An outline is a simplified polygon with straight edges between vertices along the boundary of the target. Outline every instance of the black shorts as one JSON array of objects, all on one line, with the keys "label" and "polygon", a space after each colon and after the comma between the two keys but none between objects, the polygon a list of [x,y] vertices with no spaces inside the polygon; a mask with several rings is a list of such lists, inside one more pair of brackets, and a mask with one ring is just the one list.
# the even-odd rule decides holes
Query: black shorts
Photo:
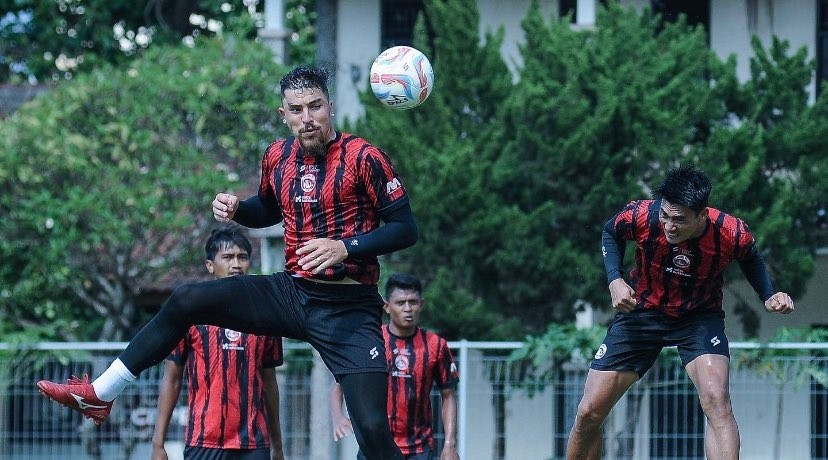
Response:
[{"label": "black shorts", "polygon": [[369,372],[387,372],[384,344],[381,331],[382,299],[376,285],[316,283],[281,272],[271,275],[250,275],[238,277],[243,283],[250,296],[249,304],[258,306],[254,311],[256,329],[266,335],[274,335],[306,341],[315,348],[330,371],[336,376],[352,373]]},{"label": "black shorts", "polygon": [[183,459],[188,460],[271,460],[271,448],[247,449],[227,449],[185,446]]},{"label": "black shorts", "polygon": [[652,367],[663,347],[676,346],[683,365],[687,365],[694,359],[704,354],[715,354],[729,357],[729,343],[724,331],[724,311],[718,311],[694,313],[680,318],[674,318],[656,310],[636,310],[629,313],[617,313],[609,327],[604,341],[597,351],[590,367],[595,370],[610,371],[635,371],[641,377]]}]

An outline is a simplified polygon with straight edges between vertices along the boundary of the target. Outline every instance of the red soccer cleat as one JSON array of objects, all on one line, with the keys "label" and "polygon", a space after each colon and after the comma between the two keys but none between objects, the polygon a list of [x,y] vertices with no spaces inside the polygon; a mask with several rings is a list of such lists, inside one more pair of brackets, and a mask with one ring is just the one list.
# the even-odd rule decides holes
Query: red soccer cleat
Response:
[{"label": "red soccer cleat", "polygon": [[57,402],[62,405],[79,412],[86,418],[93,420],[96,425],[99,425],[109,417],[112,407],[112,402],[103,401],[98,398],[89,380],[88,375],[84,375],[83,380],[72,375],[72,378],[68,379],[66,384],[60,384],[42,380],[37,383],[37,387],[42,394],[52,400]]}]

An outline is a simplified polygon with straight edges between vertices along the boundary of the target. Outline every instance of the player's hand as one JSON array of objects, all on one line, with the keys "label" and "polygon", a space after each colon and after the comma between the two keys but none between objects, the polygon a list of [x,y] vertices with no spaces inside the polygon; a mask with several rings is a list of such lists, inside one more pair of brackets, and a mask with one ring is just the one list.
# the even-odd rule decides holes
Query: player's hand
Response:
[{"label": "player's hand", "polygon": [[163,446],[159,446],[153,445],[151,455],[151,460],[168,460],[168,456]]},{"label": "player's hand", "polygon": [[621,278],[613,280],[609,285],[609,289],[611,294],[612,307],[623,313],[629,313],[635,309],[637,301],[636,302],[635,291]]},{"label": "player's hand", "polygon": [[352,424],[349,418],[343,416],[338,420],[334,420],[333,425],[333,437],[334,441],[338,441],[343,438],[348,436],[350,432],[353,433],[353,429]]},{"label": "player's hand", "polygon": [[765,306],[768,311],[777,313],[788,314],[792,313],[794,310],[794,303],[791,297],[787,294],[783,292],[777,292],[765,301]]},{"label": "player's hand", "polygon": [[316,238],[305,243],[297,249],[296,254],[302,256],[298,262],[303,271],[311,271],[315,274],[320,272],[343,261],[347,258],[347,251],[344,242],[340,240],[334,240],[326,238]]},{"label": "player's hand", "polygon": [[216,220],[222,222],[227,222],[231,221],[239,205],[239,200],[237,196],[226,193],[218,193],[212,203],[213,214]]},{"label": "player's hand", "polygon": [[285,459],[282,447],[277,448],[271,447],[271,460],[285,460]]},{"label": "player's hand", "polygon": [[456,445],[452,444],[444,444],[443,449],[441,453],[440,460],[459,460],[459,455],[456,448]]}]

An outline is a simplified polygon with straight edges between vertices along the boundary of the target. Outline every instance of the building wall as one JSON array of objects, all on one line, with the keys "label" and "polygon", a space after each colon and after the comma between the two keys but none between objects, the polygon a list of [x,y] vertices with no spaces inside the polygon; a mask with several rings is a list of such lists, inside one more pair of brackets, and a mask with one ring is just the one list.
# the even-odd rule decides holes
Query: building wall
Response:
[{"label": "building wall", "polygon": [[[749,60],[753,53],[750,41],[752,36],[757,36],[765,48],[769,47],[774,35],[790,42],[790,52],[806,46],[809,59],[814,59],[816,52],[816,28],[817,0],[773,0],[769,1],[747,0],[742,1],[724,0],[711,0],[710,37],[710,45],[720,58],[725,59],[731,55],[737,56],[737,74],[741,81],[746,81],[750,76]],[[812,83],[810,90],[813,95],[816,89]]]}]

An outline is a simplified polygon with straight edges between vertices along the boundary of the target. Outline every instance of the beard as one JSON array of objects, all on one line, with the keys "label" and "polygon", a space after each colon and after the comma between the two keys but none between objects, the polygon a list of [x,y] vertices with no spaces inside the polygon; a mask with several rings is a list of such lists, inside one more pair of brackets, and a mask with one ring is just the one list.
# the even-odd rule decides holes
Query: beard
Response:
[{"label": "beard", "polygon": [[326,144],[322,141],[321,132],[316,132],[320,135],[314,136],[311,138],[299,137],[299,142],[302,149],[302,155],[305,157],[324,157],[327,150]]}]

